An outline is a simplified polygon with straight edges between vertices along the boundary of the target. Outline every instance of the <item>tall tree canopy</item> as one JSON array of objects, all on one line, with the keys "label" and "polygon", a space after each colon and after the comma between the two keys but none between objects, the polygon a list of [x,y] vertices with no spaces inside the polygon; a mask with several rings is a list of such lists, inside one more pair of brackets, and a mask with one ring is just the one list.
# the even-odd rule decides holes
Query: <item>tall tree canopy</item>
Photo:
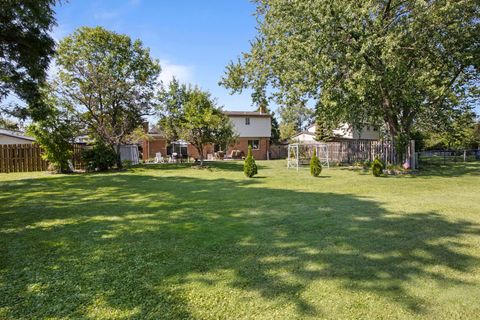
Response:
[{"label": "tall tree canopy", "polygon": [[200,159],[200,164],[203,165],[204,155],[204,147],[209,144],[230,145],[235,139],[235,133],[230,120],[223,112],[221,107],[217,106],[216,100],[212,98],[209,92],[203,91],[196,87],[192,88],[180,83],[174,78],[168,88],[161,93],[160,98],[159,114],[160,118],[159,125],[166,136],[168,140],[173,140],[182,139],[189,142],[197,149]]},{"label": "tall tree canopy", "polygon": [[[59,43],[56,60],[59,69],[55,85],[59,95],[72,109],[92,137],[115,149],[118,155],[119,147],[136,128],[141,125],[142,116],[149,114],[155,104],[158,85],[158,76],[161,70],[158,62],[150,56],[149,49],[144,48],[140,40],[132,41],[128,36],[109,31],[100,27],[93,28],[82,27],[72,35],[65,38]],[[121,167],[119,156],[116,166]]]},{"label": "tall tree canopy", "polygon": [[[13,112],[17,115],[23,117],[30,116],[35,119],[41,118],[44,110],[40,92],[40,86],[45,79],[51,56],[54,52],[55,43],[49,32],[55,23],[53,8],[57,0],[2,0],[0,14],[0,104],[10,94],[14,94],[29,105],[29,108],[22,108],[8,111]],[[4,112],[7,108],[2,105],[1,111]]]},{"label": "tall tree canopy", "polygon": [[315,100],[319,109],[323,108],[329,121],[336,122],[345,121],[360,127],[365,122],[376,124],[384,123],[392,137],[405,142],[416,123],[430,124],[443,120],[445,113],[460,106],[465,97],[476,93],[472,90],[479,81],[480,46],[479,2],[475,0],[367,0],[363,1],[349,0],[318,1],[313,0],[257,0],[258,35],[252,42],[250,52],[244,53],[238,61],[229,64],[221,84],[237,92],[249,87],[254,89],[253,99],[258,101],[265,99],[267,88],[272,88],[270,97],[285,106],[294,105],[295,101]]}]

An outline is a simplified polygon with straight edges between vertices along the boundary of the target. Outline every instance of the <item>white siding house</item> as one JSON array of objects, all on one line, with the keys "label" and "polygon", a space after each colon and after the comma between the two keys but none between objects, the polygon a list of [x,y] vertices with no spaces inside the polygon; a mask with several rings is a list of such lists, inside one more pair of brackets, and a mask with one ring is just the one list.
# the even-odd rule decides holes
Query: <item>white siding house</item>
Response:
[{"label": "white siding house", "polygon": [[[354,128],[348,124],[344,123],[338,128],[333,130],[334,137],[337,139],[359,139],[376,140],[380,139],[380,133],[377,129],[372,126],[366,126],[360,130]],[[303,142],[307,143],[311,142],[315,142],[315,135],[316,127],[314,123],[313,125],[309,126],[306,131],[300,132],[293,136],[291,140],[299,142]]]},{"label": "white siding house", "polygon": [[249,145],[251,147],[253,156],[257,159],[262,159],[264,160],[269,158],[271,130],[271,115],[265,112],[232,111],[228,111],[224,113],[228,116],[232,123],[235,131],[238,137],[234,146],[230,146],[227,155],[231,153],[234,150],[238,150],[242,152],[243,156],[247,155]]},{"label": "white siding house", "polygon": [[35,140],[34,138],[27,136],[20,132],[16,131],[8,130],[4,129],[0,129],[0,145],[11,144],[32,144]]},{"label": "white siding house", "polygon": [[249,137],[266,137],[270,138],[271,134],[271,117],[269,114],[257,112],[228,111],[224,113],[227,114],[231,121],[233,125],[236,132],[240,138]]}]

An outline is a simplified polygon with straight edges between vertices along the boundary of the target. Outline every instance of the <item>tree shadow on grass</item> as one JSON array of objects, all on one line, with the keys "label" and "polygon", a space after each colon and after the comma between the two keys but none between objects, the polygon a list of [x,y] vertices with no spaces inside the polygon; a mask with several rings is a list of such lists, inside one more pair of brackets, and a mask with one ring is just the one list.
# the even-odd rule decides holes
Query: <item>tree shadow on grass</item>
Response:
[{"label": "tree shadow on grass", "polygon": [[[162,169],[163,170],[171,170],[191,168],[195,168],[201,170],[206,170],[217,171],[222,170],[227,171],[238,172],[243,171],[244,161],[238,161],[227,160],[223,161],[208,161],[204,162],[204,167],[199,167],[198,164],[190,163],[182,163],[174,164],[176,163],[168,164],[170,163],[160,164],[145,164],[136,166],[137,170],[151,169],[156,170]],[[257,164],[259,170],[265,169],[265,166]]]},{"label": "tree shadow on grass", "polygon": [[[196,281],[212,286],[221,283],[237,290],[256,293],[279,305],[293,303],[299,316],[322,316],[322,309],[302,297],[308,284],[317,280],[335,280],[346,289],[379,295],[412,312],[422,314],[423,301],[405,289],[405,283],[419,277],[436,280],[443,284],[462,283],[459,279],[449,277],[437,270],[442,267],[466,273],[479,264],[478,258],[461,253],[458,249],[463,236],[480,234],[480,226],[464,221],[452,222],[433,212],[422,212],[406,215],[396,215],[383,209],[378,203],[346,194],[300,192],[262,187],[259,180],[204,179],[184,177],[161,178],[148,176],[118,174],[104,176],[92,175],[63,177],[12,182],[1,186],[0,233],[1,237],[0,288],[0,315],[12,318],[79,317],[96,318],[101,311],[113,318],[195,318],[188,296],[181,288]],[[222,271],[232,272],[233,277],[212,276]]]},{"label": "tree shadow on grass", "polygon": [[447,177],[445,178],[464,176],[480,176],[480,160],[475,162],[452,162],[444,164],[441,162],[427,162],[421,163],[419,171],[419,177],[431,178],[432,177]]}]

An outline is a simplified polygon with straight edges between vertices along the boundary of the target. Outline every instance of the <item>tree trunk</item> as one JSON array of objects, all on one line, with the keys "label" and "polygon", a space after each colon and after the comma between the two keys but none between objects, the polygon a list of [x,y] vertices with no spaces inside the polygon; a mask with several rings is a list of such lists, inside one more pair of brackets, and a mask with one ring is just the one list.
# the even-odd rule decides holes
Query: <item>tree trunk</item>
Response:
[{"label": "tree trunk", "polygon": [[117,169],[122,169],[122,163],[120,153],[120,144],[116,144],[115,147],[116,157],[116,161]]},{"label": "tree trunk", "polygon": [[203,166],[204,161],[203,148],[204,147],[202,147],[198,148],[198,149],[200,157],[200,166]]}]

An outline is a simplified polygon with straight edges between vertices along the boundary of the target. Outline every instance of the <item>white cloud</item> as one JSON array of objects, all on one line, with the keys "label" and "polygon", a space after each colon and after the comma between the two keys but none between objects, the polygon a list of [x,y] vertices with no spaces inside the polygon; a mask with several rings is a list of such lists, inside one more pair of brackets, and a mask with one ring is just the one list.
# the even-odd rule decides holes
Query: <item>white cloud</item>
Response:
[{"label": "white cloud", "polygon": [[175,64],[171,63],[167,60],[160,60],[162,70],[160,74],[159,79],[164,85],[168,85],[172,79],[174,77],[181,82],[185,83],[192,82],[193,78],[193,68],[185,65]]}]

